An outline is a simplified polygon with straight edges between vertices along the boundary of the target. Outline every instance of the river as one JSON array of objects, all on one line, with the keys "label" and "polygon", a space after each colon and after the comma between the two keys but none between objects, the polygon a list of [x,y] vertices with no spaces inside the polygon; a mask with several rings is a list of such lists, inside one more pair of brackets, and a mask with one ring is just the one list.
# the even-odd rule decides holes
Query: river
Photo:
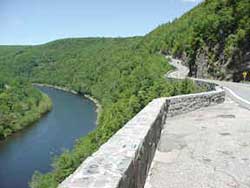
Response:
[{"label": "river", "polygon": [[0,188],[29,188],[28,183],[31,178],[33,173],[37,170],[41,172],[49,172],[52,168],[50,166],[55,155],[59,155],[65,149],[72,149],[76,139],[84,136],[95,128],[97,115],[96,110],[96,105],[90,100],[74,94],[51,88],[45,87],[37,87],[42,91],[48,95],[52,99],[53,105],[53,109],[36,123],[33,125],[9,137],[0,143]]}]

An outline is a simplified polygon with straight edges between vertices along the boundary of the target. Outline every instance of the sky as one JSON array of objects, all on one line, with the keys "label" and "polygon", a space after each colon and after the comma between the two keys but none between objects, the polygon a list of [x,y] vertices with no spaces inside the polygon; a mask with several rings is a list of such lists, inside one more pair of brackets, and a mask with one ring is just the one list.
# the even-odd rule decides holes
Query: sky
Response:
[{"label": "sky", "polygon": [[144,35],[160,25],[180,16],[198,4],[202,0],[0,0],[0,45],[11,45],[15,44],[28,45],[40,44],[61,38],[84,37],[122,37]]}]

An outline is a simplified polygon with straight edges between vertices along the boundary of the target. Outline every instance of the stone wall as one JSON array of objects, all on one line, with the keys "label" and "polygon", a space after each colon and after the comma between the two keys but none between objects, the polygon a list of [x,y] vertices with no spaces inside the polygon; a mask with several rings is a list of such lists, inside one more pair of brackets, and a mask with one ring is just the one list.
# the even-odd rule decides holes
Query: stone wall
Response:
[{"label": "stone wall", "polygon": [[196,110],[197,109],[211,105],[216,104],[223,103],[225,99],[225,91],[218,87],[215,91],[206,92],[197,94],[181,95],[173,97],[167,98],[166,102],[167,106],[167,116],[170,117],[181,114]]},{"label": "stone wall", "polygon": [[[186,79],[193,81],[197,86],[202,87],[207,91],[215,91],[217,86],[215,83],[206,82],[200,79],[192,78],[187,77]],[[174,78],[165,76],[166,79],[171,82],[176,82],[183,81],[183,79]]]},{"label": "stone wall", "polygon": [[117,188],[115,187],[124,188],[136,188],[134,187],[142,188],[144,184],[152,159],[153,159],[157,144],[160,137],[161,128],[165,121],[167,109],[166,108],[166,98],[160,98],[152,101],[122,128],[103,145],[92,156],[87,158],[74,173],[61,183],[60,188]]},{"label": "stone wall", "polygon": [[103,145],[99,149],[99,150],[85,160],[74,173],[64,180],[59,186],[59,188],[143,188],[160,136],[162,127],[165,123],[167,117],[170,117],[191,111],[206,106],[223,102],[225,98],[225,92],[217,86],[215,91],[206,92],[202,93],[178,96],[166,98],[160,98],[156,99],[151,102],[122,128]]},{"label": "stone wall", "polygon": [[212,91],[216,90],[217,85],[214,83],[207,82],[197,79],[191,78],[187,78],[193,81],[199,86],[207,89],[207,91]]}]

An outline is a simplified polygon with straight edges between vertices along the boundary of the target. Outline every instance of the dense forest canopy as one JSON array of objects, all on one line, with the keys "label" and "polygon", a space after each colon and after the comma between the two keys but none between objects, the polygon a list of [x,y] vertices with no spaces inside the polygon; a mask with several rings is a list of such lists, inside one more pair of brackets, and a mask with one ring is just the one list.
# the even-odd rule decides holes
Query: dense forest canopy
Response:
[{"label": "dense forest canopy", "polygon": [[55,188],[66,177],[74,171],[84,159],[94,152],[131,118],[153,99],[162,96],[169,96],[184,93],[196,92],[200,90],[191,81],[175,82],[166,81],[163,77],[171,68],[164,57],[158,52],[170,54],[182,58],[188,62],[193,76],[201,73],[205,76],[211,76],[222,79],[232,79],[237,72],[248,68],[249,44],[250,31],[249,17],[250,13],[249,0],[206,0],[198,6],[179,19],[161,26],[144,37],[118,38],[84,38],[59,40],[42,45],[34,46],[0,46],[0,75],[5,77],[10,76],[16,80],[23,79],[34,83],[43,83],[65,87],[75,90],[80,93],[89,94],[95,97],[103,107],[99,115],[98,127],[86,137],[79,140],[72,151],[66,151],[53,162],[53,171],[44,175],[36,172],[30,184],[32,188]]},{"label": "dense forest canopy", "polygon": [[205,0],[205,1],[184,15],[179,19],[177,19],[171,23],[163,24],[148,34],[144,39],[142,43],[152,54],[159,51],[170,54],[183,59],[189,64],[191,71],[192,69],[191,75],[202,77],[212,77],[220,79],[226,79],[238,81],[242,79],[241,74],[244,71],[250,71],[250,0]]},{"label": "dense forest canopy", "polygon": [[9,80],[0,76],[0,140],[5,138],[11,134],[21,129],[39,119],[43,113],[47,112],[51,107],[51,102],[49,98],[36,89],[29,83],[24,81],[18,80]]},{"label": "dense forest canopy", "polygon": [[14,78],[19,79],[25,79],[34,83],[43,83],[65,87],[72,89],[80,93],[89,94],[95,97],[99,101],[102,106],[102,110],[99,115],[98,128],[86,137],[79,140],[75,147],[72,151],[63,153],[53,164],[54,170],[50,173],[45,175],[35,174],[31,184],[32,188],[41,187],[54,187],[74,170],[84,159],[95,151],[99,146],[105,142],[130,119],[138,112],[149,102],[153,99],[162,96],[167,96],[198,91],[198,88],[192,82],[187,80],[182,82],[167,82],[163,75],[171,69],[165,58],[159,54],[151,54],[144,48],[139,45],[143,37],[135,37],[131,38],[95,38],[73,39],[64,39],[37,46],[0,46],[0,75],[10,75]]}]

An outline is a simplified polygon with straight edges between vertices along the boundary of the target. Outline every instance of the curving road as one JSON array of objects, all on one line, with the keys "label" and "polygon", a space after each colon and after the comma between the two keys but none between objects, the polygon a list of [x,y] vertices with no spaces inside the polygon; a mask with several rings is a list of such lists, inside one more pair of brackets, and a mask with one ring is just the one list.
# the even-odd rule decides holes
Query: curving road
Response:
[{"label": "curving road", "polygon": [[[193,78],[191,79],[197,80],[201,80],[210,82],[215,83],[223,87],[225,90],[228,96],[238,103],[242,106],[246,108],[250,109],[250,84],[237,83],[233,82],[221,81],[216,80],[212,80],[200,79]],[[184,66],[180,60],[171,58],[168,56],[166,57],[171,59],[169,63],[170,64],[176,68],[176,70],[168,74],[168,76],[173,78],[182,79],[188,76],[189,69],[185,66]]]},{"label": "curving road", "polygon": [[[203,108],[191,112],[167,119],[161,133],[161,137],[152,163],[148,175],[144,188],[236,188],[250,188],[250,125],[250,110],[242,108],[242,104],[248,105],[250,90],[250,85],[210,80],[208,81],[217,83],[226,89],[228,95],[224,103]],[[172,72],[168,76],[176,78],[183,78],[187,77],[188,69],[184,66],[177,59],[172,59],[170,64],[176,67],[176,71]],[[230,98],[232,98],[241,104],[239,105]]]},{"label": "curving road", "polygon": [[186,66],[183,66],[181,61],[177,59],[174,59],[168,56],[166,58],[170,60],[169,63],[171,65],[176,68],[175,69],[175,70],[167,74],[168,77],[180,79],[186,78],[188,76],[189,70]]}]

